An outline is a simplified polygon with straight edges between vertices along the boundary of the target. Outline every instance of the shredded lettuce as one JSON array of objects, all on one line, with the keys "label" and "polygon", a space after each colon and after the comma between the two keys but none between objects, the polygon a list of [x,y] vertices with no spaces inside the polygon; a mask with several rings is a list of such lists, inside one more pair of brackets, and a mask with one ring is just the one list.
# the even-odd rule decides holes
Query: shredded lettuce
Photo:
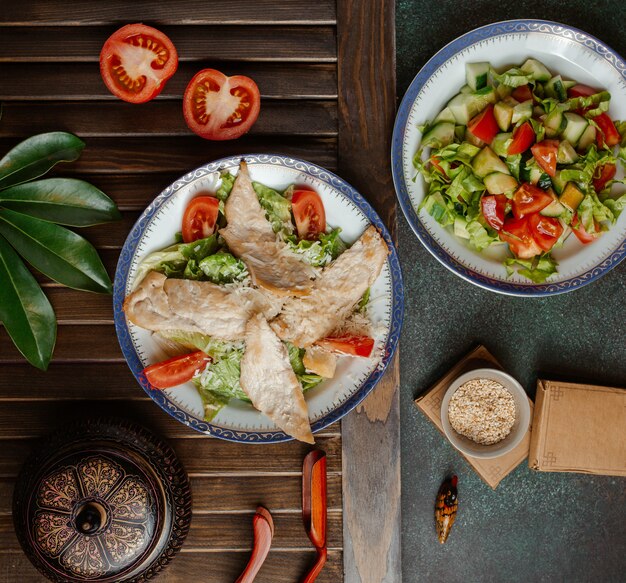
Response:
[{"label": "shredded lettuce", "polygon": [[603,201],[604,206],[608,208],[612,213],[615,219],[617,219],[626,207],[626,194],[624,194],[616,199],[608,198]]},{"label": "shredded lettuce", "polygon": [[519,68],[511,68],[500,75],[491,68],[491,75],[497,82],[510,87],[519,87],[530,83],[534,80],[532,74],[527,74]]},{"label": "shredded lettuce", "polygon": [[490,235],[487,229],[477,220],[473,220],[467,223],[466,229],[470,236],[469,243],[473,247],[479,252],[499,240],[498,235]]},{"label": "shredded lettuce", "polygon": [[257,182],[253,182],[252,184],[261,205],[265,211],[275,233],[282,233],[289,236],[293,231],[293,224],[291,218],[291,202],[277,191]]},{"label": "shredded lettuce", "polygon": [[222,181],[220,186],[215,193],[215,197],[221,201],[225,201],[229,196],[234,184],[236,177],[226,170],[221,172],[220,176]]},{"label": "shredded lettuce", "polygon": [[204,370],[194,377],[193,381],[200,393],[209,392],[227,399],[235,398],[249,402],[251,402],[241,388],[239,380],[240,378],[240,365],[243,354],[243,349],[235,349],[225,354],[221,357],[208,364]]},{"label": "shredded lettuce", "polygon": [[610,93],[606,91],[604,91],[588,96],[582,96],[568,99],[566,103],[569,110],[587,110],[584,115],[589,118],[593,118],[602,113],[608,111],[609,103],[611,97]]},{"label": "shredded lettuce", "polygon": [[288,350],[290,363],[298,379],[302,386],[303,392],[305,392],[322,382],[323,378],[318,375],[307,373],[303,361],[305,349],[299,348],[288,342],[284,342]]},{"label": "shredded lettuce", "polygon": [[231,254],[226,252],[221,251],[202,259],[199,263],[199,267],[208,280],[216,284],[224,284],[244,281],[249,274],[245,264]]},{"label": "shredded lettuce", "polygon": [[584,229],[590,234],[597,232],[596,223],[600,224],[606,222],[613,223],[615,218],[611,210],[599,200],[597,194],[593,191],[589,191],[584,197],[577,210],[578,217]]},{"label": "shredded lettuce", "polygon": [[302,256],[305,261],[310,264],[317,267],[322,267],[327,265],[345,251],[347,247],[339,235],[341,231],[339,227],[328,233],[321,233],[318,240],[302,240],[298,241],[296,236],[292,235],[286,238],[286,240],[292,251]]},{"label": "shredded lettuce", "polygon": [[369,303],[370,298],[371,294],[371,288],[367,288],[360,301],[358,302],[357,307],[357,311],[361,312],[365,312]]},{"label": "shredded lettuce", "polygon": [[509,277],[516,271],[523,276],[538,284],[543,283],[553,274],[557,272],[556,266],[556,262],[549,253],[538,258],[526,260],[517,258],[507,258],[504,262]]}]

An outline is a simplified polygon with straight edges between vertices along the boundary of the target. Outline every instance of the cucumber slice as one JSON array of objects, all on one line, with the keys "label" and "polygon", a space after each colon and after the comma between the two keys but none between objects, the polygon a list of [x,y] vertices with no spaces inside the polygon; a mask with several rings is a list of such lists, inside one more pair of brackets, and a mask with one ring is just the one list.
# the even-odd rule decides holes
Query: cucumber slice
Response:
[{"label": "cucumber slice", "polygon": [[513,108],[521,103],[511,96],[505,97],[502,101]]},{"label": "cucumber slice", "polygon": [[564,115],[563,108],[558,106],[545,118],[544,124],[546,131],[546,137],[551,138],[558,136],[565,128],[567,124],[567,120]]},{"label": "cucumber slice", "polygon": [[551,77],[551,73],[540,61],[530,58],[520,67],[522,71],[528,74],[531,74],[534,80],[542,82],[549,81]]},{"label": "cucumber slice", "polygon": [[470,234],[467,229],[467,221],[460,217],[456,217],[454,223],[454,234],[458,237],[470,240]]},{"label": "cucumber slice", "polygon": [[567,140],[562,140],[559,144],[557,155],[557,162],[560,164],[571,164],[575,163],[578,158],[578,155],[573,147]]},{"label": "cucumber slice", "polygon": [[465,136],[466,126],[462,125],[456,125],[455,128],[455,136],[457,140],[461,142],[464,140]]},{"label": "cucumber slice", "polygon": [[475,93],[467,94],[461,93],[456,96],[447,104],[455,118],[457,124],[462,125],[468,125],[469,121],[491,103],[495,103],[496,99],[495,90],[491,87],[486,87]]},{"label": "cucumber slice", "polygon": [[441,122],[434,125],[424,136],[422,140],[421,145],[425,147],[441,148],[450,144],[454,141],[455,131],[455,127],[454,123],[448,122]]},{"label": "cucumber slice", "polygon": [[550,177],[547,173],[543,172],[540,176],[537,182],[537,186],[544,190],[547,190],[552,188],[552,181]]},{"label": "cucumber slice", "polygon": [[567,124],[562,133],[563,138],[568,141],[573,145],[577,145],[589,124],[588,120],[577,114],[571,112],[567,112],[563,115],[566,118]]},{"label": "cucumber slice", "polygon": [[555,98],[562,102],[567,99],[567,92],[563,84],[561,76],[557,75],[549,80],[544,86],[545,92],[548,97]]},{"label": "cucumber slice", "polygon": [[570,89],[578,84],[576,81],[564,80],[562,82],[564,87],[566,91],[569,89]]},{"label": "cucumber slice", "polygon": [[555,198],[552,203],[551,203],[546,207],[540,211],[540,214],[544,216],[557,218],[561,216],[567,212],[565,206],[562,204]]},{"label": "cucumber slice", "polygon": [[520,122],[531,118],[533,113],[533,104],[532,100],[528,100],[515,106],[513,109],[512,118],[512,123],[516,124]]},{"label": "cucumber slice", "polygon": [[591,144],[595,143],[596,137],[596,128],[591,124],[589,124],[581,136],[576,147],[581,151],[585,152]]},{"label": "cucumber slice", "polygon": [[534,185],[538,184],[543,174],[543,170],[534,163],[530,168],[528,177],[528,181]]},{"label": "cucumber slice", "polygon": [[468,85],[467,84],[463,86],[462,86],[460,90],[460,93],[463,94],[470,94],[474,92],[474,89]]},{"label": "cucumber slice", "polygon": [[508,168],[504,162],[487,146],[480,151],[472,161],[472,167],[475,173],[479,178],[483,178],[489,174],[496,172],[500,172],[504,174],[510,174]]},{"label": "cucumber slice", "polygon": [[498,156],[503,157],[507,157],[508,153],[508,148],[510,144],[510,140],[512,139],[512,133],[503,133],[497,134],[491,144],[492,149]]},{"label": "cucumber slice", "polygon": [[464,134],[464,140],[477,147],[481,148],[485,146],[486,142],[477,137],[468,130],[467,128]]},{"label": "cucumber slice", "polygon": [[517,181],[511,175],[498,172],[493,172],[484,177],[483,181],[487,190],[491,194],[503,194],[517,189],[518,185]]},{"label": "cucumber slice", "polygon": [[456,121],[454,116],[452,112],[449,107],[446,107],[437,115],[432,124],[436,124],[440,122],[450,122],[454,123]]},{"label": "cucumber slice", "polygon": [[559,198],[559,202],[567,208],[573,212],[575,212],[582,201],[584,197],[584,195],[576,185],[572,182],[568,182],[565,188]]},{"label": "cucumber slice", "polygon": [[561,178],[561,171],[557,170],[555,175],[556,176],[552,178],[552,183],[557,193],[560,194],[562,193],[566,185],[566,184]]},{"label": "cucumber slice", "polygon": [[494,115],[496,119],[497,123],[499,127],[503,132],[507,132],[509,130],[512,120],[513,112],[513,108],[509,105],[502,101],[500,101],[495,104],[494,109]]},{"label": "cucumber slice", "polygon": [[509,86],[502,84],[500,84],[496,89],[496,94],[499,99],[504,99],[510,96],[513,90],[513,88]]},{"label": "cucumber slice", "polygon": [[467,63],[465,67],[466,71],[466,82],[470,86],[474,92],[487,86],[490,68],[490,64],[487,62],[479,62],[477,63]]}]

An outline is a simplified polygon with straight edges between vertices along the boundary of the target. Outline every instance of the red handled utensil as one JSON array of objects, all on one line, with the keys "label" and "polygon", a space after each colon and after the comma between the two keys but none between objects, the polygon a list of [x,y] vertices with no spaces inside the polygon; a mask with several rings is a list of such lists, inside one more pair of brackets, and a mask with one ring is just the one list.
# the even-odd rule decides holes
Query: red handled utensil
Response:
[{"label": "red handled utensil", "polygon": [[254,542],[251,556],[246,567],[235,583],[252,583],[265,560],[270,549],[274,531],[274,524],[270,512],[265,508],[259,505],[253,518],[253,522]]},{"label": "red handled utensil", "polygon": [[301,583],[313,583],[321,571],[327,559],[327,542],[326,538],[327,520],[327,491],[326,468],[326,453],[320,450],[314,450],[305,457],[303,464],[302,506],[304,526],[310,540],[317,550],[316,561]]}]

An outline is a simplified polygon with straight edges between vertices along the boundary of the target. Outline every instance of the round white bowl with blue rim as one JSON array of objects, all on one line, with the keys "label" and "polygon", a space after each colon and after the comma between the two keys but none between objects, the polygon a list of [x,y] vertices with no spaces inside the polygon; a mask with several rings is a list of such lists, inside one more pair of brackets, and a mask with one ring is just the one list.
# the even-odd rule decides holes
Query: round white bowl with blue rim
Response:
[{"label": "round white bowl with blue rim", "polygon": [[609,114],[613,119],[626,119],[626,66],[623,59],[603,42],[584,32],[569,26],[542,20],[512,20],[488,25],[469,32],[444,47],[428,61],[413,80],[400,105],[394,128],[392,144],[392,172],[397,195],[404,214],[418,238],[436,259],[460,277],[483,288],[500,293],[521,296],[544,296],[571,291],[598,279],[622,261],[626,255],[626,213],[622,213],[616,224],[592,244],[584,246],[571,234],[563,246],[552,253],[558,264],[558,272],[541,284],[536,284],[516,273],[509,277],[503,264],[504,259],[511,256],[506,245],[498,245],[481,252],[472,250],[448,228],[441,227],[425,210],[418,210],[426,192],[426,186],[422,177],[416,175],[412,160],[419,147],[422,135],[416,127],[435,117],[465,83],[465,63],[487,61],[498,71],[523,63],[529,56],[540,60],[555,74],[592,86],[608,90],[612,95]]},{"label": "round white bowl with blue rim", "polygon": [[285,156],[268,154],[250,154],[221,159],[205,165],[185,175],[166,188],[146,209],[132,229],[121,251],[114,282],[114,315],[117,334],[124,355],[132,372],[143,389],[165,411],[179,421],[200,432],[227,440],[250,443],[267,443],[291,440],[265,416],[246,403],[234,399],[210,422],[204,421],[202,401],[192,382],[164,391],[151,388],[142,372],[146,366],[167,358],[151,333],[127,321],[122,308],[124,298],[130,293],[138,265],[147,254],[171,245],[182,221],[182,215],[190,199],[201,191],[214,191],[220,186],[220,171],[227,170],[236,175],[241,160],[246,160],[252,179],[280,191],[291,184],[307,185],[319,193],[324,203],[328,226],[342,228],[342,238],[348,243],[353,243],[371,223],[382,233],[389,250],[388,259],[379,277],[371,289],[369,312],[373,325],[379,359],[340,358],[335,378],[326,380],[306,393],[312,429],[314,433],[337,421],[364,399],[379,381],[397,346],[403,317],[403,285],[397,254],[390,235],[382,221],[369,204],[356,190],[336,175],[314,164]]}]

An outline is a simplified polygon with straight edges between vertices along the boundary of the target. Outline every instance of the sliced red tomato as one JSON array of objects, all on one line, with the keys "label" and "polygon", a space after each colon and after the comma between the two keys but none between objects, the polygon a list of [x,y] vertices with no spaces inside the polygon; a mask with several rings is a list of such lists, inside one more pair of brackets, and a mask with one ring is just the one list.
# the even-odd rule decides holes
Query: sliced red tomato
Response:
[{"label": "sliced red tomato", "polygon": [[201,351],[192,353],[172,358],[167,360],[147,367],[143,372],[150,384],[153,388],[162,389],[170,388],[181,384],[191,380],[196,372],[204,368],[211,358]]},{"label": "sliced red tomato", "polygon": [[607,183],[615,177],[616,173],[616,165],[611,163],[607,163],[596,169],[593,180],[594,189],[598,192],[602,191],[605,187]]},{"label": "sliced red tomato", "polygon": [[444,177],[448,178],[448,177],[442,166],[440,164],[440,158],[434,156],[430,158],[431,165],[432,164]]},{"label": "sliced red tomato", "polygon": [[529,183],[523,183],[517,190],[514,195],[512,203],[512,211],[516,219],[520,219],[526,216],[540,211],[547,206],[553,201],[552,197],[541,189]]},{"label": "sliced red tomato", "polygon": [[306,239],[313,240],[317,239],[320,233],[324,233],[326,229],[325,209],[321,198],[317,192],[310,190],[295,190],[292,197],[292,208],[297,229],[298,235],[301,239]]},{"label": "sliced red tomato", "polygon": [[542,216],[538,212],[528,217],[530,231],[535,242],[545,251],[550,251],[562,234],[564,229],[560,221],[555,218]]},{"label": "sliced red tomato", "polygon": [[219,211],[219,200],[213,196],[197,196],[190,201],[183,215],[182,230],[183,241],[187,243],[208,237],[214,233]]},{"label": "sliced red tomato", "polygon": [[476,137],[483,141],[490,143],[499,131],[498,125],[494,115],[494,107],[490,103],[483,111],[470,120],[468,127],[469,131]]},{"label": "sliced red tomato", "polygon": [[189,128],[200,137],[211,140],[224,140],[235,139],[248,132],[257,119],[260,111],[260,94],[256,83],[248,77],[240,75],[229,77],[214,69],[204,69],[195,75],[186,88],[183,99],[183,111],[185,120]]},{"label": "sliced red tomato", "polygon": [[482,213],[486,221],[494,230],[498,231],[502,228],[504,221],[507,198],[505,195],[489,195],[481,197],[481,205]]},{"label": "sliced red tomato", "polygon": [[514,89],[511,95],[515,99],[520,102],[527,101],[533,99],[532,91],[530,85],[526,84],[518,87]]},{"label": "sliced red tomato", "polygon": [[165,34],[154,28],[141,24],[129,24],[119,29],[108,38],[100,52],[100,69],[102,78],[109,91],[121,99],[131,103],[144,103],[156,97],[163,89],[166,83],[177,70],[178,62],[177,52],[172,42]]},{"label": "sliced red tomato", "polygon": [[558,140],[544,140],[532,146],[531,151],[535,159],[539,165],[549,176],[554,177],[556,174],[558,147],[559,143]]},{"label": "sliced red tomato", "polygon": [[373,351],[374,343],[374,339],[367,336],[344,336],[340,337],[327,337],[322,339],[317,342],[318,345],[330,351],[353,356],[369,357]]},{"label": "sliced red tomato", "polygon": [[512,155],[519,154],[525,152],[535,142],[535,133],[530,123],[528,121],[516,128],[513,134],[512,141],[508,149],[507,154]]},{"label": "sliced red tomato", "polygon": [[594,221],[596,232],[594,233],[588,233],[585,229],[582,224],[579,220],[577,214],[574,214],[570,226],[574,234],[582,244],[587,244],[591,243],[597,239],[600,235],[597,222]]},{"label": "sliced red tomato", "polygon": [[535,240],[532,235],[527,217],[520,219],[511,218],[505,221],[503,228],[499,233],[500,239],[508,244],[511,251],[515,256],[521,259],[529,259],[542,253],[542,249]]},{"label": "sliced red tomato", "polygon": [[597,134],[596,139],[599,146],[602,147],[606,144],[611,148],[620,143],[621,137],[613,122],[607,113],[603,113],[598,116],[594,117],[593,120],[601,130]]},{"label": "sliced red tomato", "polygon": [[593,88],[586,85],[578,84],[568,89],[567,93],[570,98],[585,97],[599,93],[599,90]]}]

